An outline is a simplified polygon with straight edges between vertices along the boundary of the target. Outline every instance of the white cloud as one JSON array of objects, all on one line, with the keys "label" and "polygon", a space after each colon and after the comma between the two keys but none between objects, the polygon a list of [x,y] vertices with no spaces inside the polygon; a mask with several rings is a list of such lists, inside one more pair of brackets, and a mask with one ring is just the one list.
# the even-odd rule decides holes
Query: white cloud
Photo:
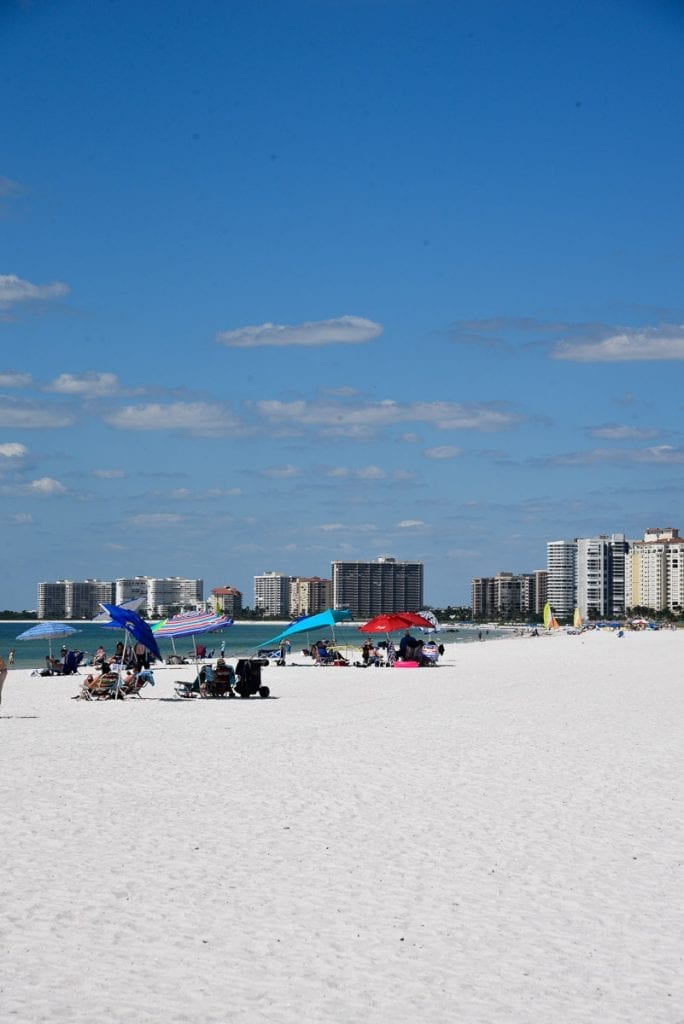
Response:
[{"label": "white cloud", "polygon": [[10,371],[0,372],[0,387],[7,388],[24,388],[31,387],[33,383],[32,375],[25,373]]},{"label": "white cloud", "polygon": [[0,275],[0,310],[9,308],[17,303],[36,301],[45,301],[63,296],[69,292],[69,288],[65,283],[57,281],[44,285],[36,285],[15,275]]},{"label": "white cloud", "polygon": [[374,524],[354,524],[332,523],[319,525],[319,529],[324,532],[336,532],[343,531],[350,532],[371,533],[377,532],[378,527]]},{"label": "white cloud", "polygon": [[660,432],[653,428],[639,428],[616,424],[608,424],[603,426],[592,428],[590,431],[590,436],[603,439],[614,440],[637,440],[641,439],[645,440],[657,437]]},{"label": "white cloud", "polygon": [[586,452],[569,453],[564,455],[558,455],[549,460],[552,464],[569,466],[595,464],[630,464],[634,463],[656,465],[679,465],[684,464],[684,448],[667,445],[660,445],[641,449],[596,449]]},{"label": "white cloud", "polygon": [[446,460],[456,458],[462,454],[463,449],[453,446],[437,446],[425,450],[424,455],[426,458],[436,460]]},{"label": "white cloud", "polygon": [[377,481],[381,480],[398,481],[407,481],[415,478],[415,473],[407,470],[386,470],[373,464],[365,467],[353,467],[337,466],[320,469],[320,475],[330,479],[357,479],[365,481]]},{"label": "white cloud", "polygon": [[507,429],[525,418],[509,410],[505,403],[464,403],[432,402],[400,403],[389,399],[373,403],[367,402],[350,403],[293,401],[289,403],[275,400],[265,400],[252,403],[258,416],[275,424],[292,428],[314,427],[329,435],[352,437],[367,436],[379,429],[409,422],[424,422],[442,430],[463,430],[494,431]]},{"label": "white cloud", "polygon": [[9,517],[10,521],[17,525],[31,525],[33,522],[33,517],[28,513],[17,513]]},{"label": "white cloud", "polygon": [[362,344],[374,339],[382,333],[382,325],[366,318],[354,316],[343,316],[327,320],[309,322],[293,325],[279,325],[268,322],[260,325],[248,326],[236,330],[219,332],[216,336],[217,340],[228,347],[249,348],[264,346],[300,346],[307,347],[334,344]]},{"label": "white cloud", "polygon": [[34,429],[67,427],[74,422],[75,417],[63,407],[46,405],[46,402],[28,402],[4,395],[0,404],[0,427]]},{"label": "white cloud", "polygon": [[120,385],[118,377],[114,373],[92,371],[88,371],[79,375],[64,373],[59,375],[51,384],[47,386],[46,390],[67,395],[84,395],[94,397],[111,396],[119,393]]},{"label": "white cloud", "polygon": [[35,480],[21,488],[23,493],[28,493],[48,496],[59,495],[66,493],[66,487],[55,479],[48,477],[44,477]]},{"label": "white cloud", "polygon": [[23,444],[15,442],[7,442],[9,443],[0,444],[0,457],[11,459],[22,458],[27,455],[28,449]]},{"label": "white cloud", "polygon": [[120,479],[126,477],[127,475],[125,471],[121,469],[95,469],[93,475],[102,479]]},{"label": "white cloud", "polygon": [[580,362],[668,361],[679,361],[684,359],[684,325],[665,325],[655,328],[622,329],[597,340],[564,341],[557,344],[551,351],[552,358]]},{"label": "white cloud", "polygon": [[146,430],[159,430],[178,431],[197,436],[219,436],[243,430],[240,423],[227,407],[218,403],[191,403],[178,402],[169,404],[153,403],[126,406],[106,414],[103,418],[108,424],[116,429],[141,431]]},{"label": "white cloud", "polygon": [[397,523],[397,527],[401,529],[417,529],[424,528],[426,525],[424,521],[418,520],[404,520]]},{"label": "white cloud", "polygon": [[182,520],[181,515],[166,513],[144,513],[129,518],[128,522],[131,526],[139,528],[154,528],[178,525]]},{"label": "white cloud", "polygon": [[274,479],[291,479],[301,476],[303,472],[301,468],[291,465],[285,465],[266,468],[260,471],[262,476],[268,477]]}]

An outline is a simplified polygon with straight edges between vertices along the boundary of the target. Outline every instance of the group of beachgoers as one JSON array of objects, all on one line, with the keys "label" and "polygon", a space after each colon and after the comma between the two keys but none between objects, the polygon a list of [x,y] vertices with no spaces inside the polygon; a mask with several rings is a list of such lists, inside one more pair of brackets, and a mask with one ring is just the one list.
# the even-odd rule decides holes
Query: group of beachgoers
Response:
[{"label": "group of beachgoers", "polygon": [[[414,665],[421,667],[435,665],[440,656],[444,654],[444,647],[432,640],[426,642],[414,637],[408,629],[396,648],[391,638],[376,644],[372,638],[366,640],[361,649],[361,661],[354,662],[355,667],[392,667],[397,664]],[[317,665],[348,665],[349,661],[336,647],[333,641],[318,640],[301,653],[312,658]]]}]

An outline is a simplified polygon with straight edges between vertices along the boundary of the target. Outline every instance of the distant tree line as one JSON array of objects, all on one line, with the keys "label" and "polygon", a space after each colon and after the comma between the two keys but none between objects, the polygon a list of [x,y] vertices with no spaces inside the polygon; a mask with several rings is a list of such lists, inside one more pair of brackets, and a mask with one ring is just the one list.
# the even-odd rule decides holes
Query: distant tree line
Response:
[{"label": "distant tree line", "polygon": [[30,611],[24,610],[20,611],[6,610],[8,609],[0,611],[0,621],[8,621],[19,620],[36,619],[38,614],[34,611]]}]

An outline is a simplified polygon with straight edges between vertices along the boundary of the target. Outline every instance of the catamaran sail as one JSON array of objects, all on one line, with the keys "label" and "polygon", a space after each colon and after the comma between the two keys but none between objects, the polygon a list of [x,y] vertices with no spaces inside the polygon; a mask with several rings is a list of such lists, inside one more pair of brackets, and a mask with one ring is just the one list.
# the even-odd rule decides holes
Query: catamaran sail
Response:
[{"label": "catamaran sail", "polygon": [[582,628],[582,618],[580,610],[577,606],[574,612],[573,624],[575,628]]},{"label": "catamaran sail", "polygon": [[561,628],[553,613],[550,603],[547,602],[544,607],[543,614],[543,619],[544,627],[549,630],[552,629],[556,629]]}]

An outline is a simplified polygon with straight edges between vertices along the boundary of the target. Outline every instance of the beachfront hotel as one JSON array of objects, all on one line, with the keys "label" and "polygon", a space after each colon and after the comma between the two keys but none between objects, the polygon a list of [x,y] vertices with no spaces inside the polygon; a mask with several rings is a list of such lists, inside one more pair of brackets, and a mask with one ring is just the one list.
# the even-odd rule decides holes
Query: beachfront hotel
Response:
[{"label": "beachfront hotel", "polygon": [[203,603],[203,581],[199,579],[185,579],[180,577],[154,578],[142,577],[120,578],[115,581],[101,581],[97,580],[40,582],[37,588],[37,618],[42,619],[92,619],[102,611],[100,604],[121,604],[136,599],[142,599],[141,611],[145,614],[162,617],[181,611],[194,610]]},{"label": "beachfront hotel", "polygon": [[570,616],[577,606],[583,619],[597,619],[625,614],[626,605],[625,577],[629,543],[623,533],[547,542],[548,600],[556,615]]},{"label": "beachfront hotel", "polygon": [[290,603],[290,576],[270,570],[254,577],[254,609],[266,616],[280,618],[288,618]]},{"label": "beachfront hotel", "polygon": [[547,570],[537,570],[532,573],[515,575],[511,572],[501,572],[492,577],[479,577],[471,579],[471,604],[472,616],[474,620],[503,619],[513,620],[534,615],[540,615],[547,598]]},{"label": "beachfront hotel", "polygon": [[227,586],[223,587],[216,587],[211,590],[209,601],[210,606],[213,612],[217,614],[223,614],[230,618],[237,618],[242,610],[242,592],[235,587]]},{"label": "beachfront hotel", "polygon": [[332,603],[332,580],[318,577],[292,577],[290,584],[290,618],[295,619],[301,616],[317,614],[330,607]]},{"label": "beachfront hotel", "polygon": [[203,601],[203,580],[178,577],[159,578],[143,576],[128,578],[118,578],[115,582],[116,605],[137,599],[142,600],[140,611],[152,617],[165,617],[179,612],[195,610],[201,606]]},{"label": "beachfront hotel", "polygon": [[37,619],[91,619],[101,612],[100,603],[112,603],[114,599],[114,584],[110,581],[87,580],[83,581],[60,580],[52,582],[39,582],[37,589]]},{"label": "beachfront hotel", "polygon": [[423,606],[423,562],[399,561],[390,556],[382,556],[372,561],[332,561],[332,595],[333,607],[337,609],[348,608],[353,618],[369,618],[384,612],[419,611]]},{"label": "beachfront hotel", "polygon": [[628,607],[639,607],[652,609],[656,611],[668,610],[678,615],[684,607],[684,538],[680,538],[678,528],[646,529],[642,541],[632,541],[627,561],[626,580],[626,602]]}]

